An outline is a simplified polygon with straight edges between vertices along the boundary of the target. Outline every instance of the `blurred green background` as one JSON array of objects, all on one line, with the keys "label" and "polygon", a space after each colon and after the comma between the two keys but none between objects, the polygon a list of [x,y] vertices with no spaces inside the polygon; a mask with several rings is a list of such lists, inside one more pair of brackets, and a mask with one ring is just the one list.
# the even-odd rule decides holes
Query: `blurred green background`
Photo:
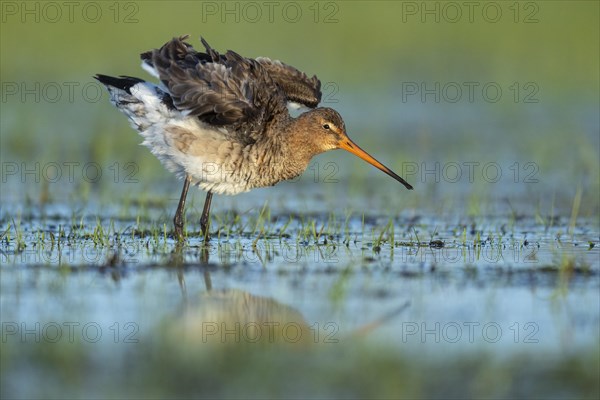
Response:
[{"label": "blurred green background", "polygon": [[[141,1],[137,2],[75,2],[72,8],[55,2],[3,2],[1,33],[2,114],[1,119],[1,157],[3,162],[42,162],[98,162],[107,178],[112,173],[107,170],[117,162],[123,174],[125,163],[135,162],[140,183],[122,188],[112,179],[104,179],[89,189],[83,180],[48,187],[51,195],[62,200],[67,193],[102,189],[112,196],[156,189],[158,184],[179,186],[146,149],[137,145],[142,139],[130,129],[125,117],[112,108],[102,87],[90,77],[96,73],[149,77],[139,66],[139,53],[160,46],[173,36],[190,33],[190,42],[198,48],[201,34],[218,50],[232,49],[246,56],[267,56],[280,59],[322,79],[324,87],[324,105],[337,108],[345,118],[350,136],[391,167],[404,174],[411,165],[430,167],[435,163],[497,162],[504,176],[499,185],[487,186],[478,173],[474,183],[461,179],[462,186],[416,173],[407,178],[419,189],[403,204],[426,207],[428,198],[462,198],[472,192],[493,193],[492,197],[536,198],[547,212],[555,205],[569,211],[578,188],[582,190],[582,215],[597,215],[599,184],[599,3],[592,1],[505,2],[474,2],[471,8],[459,2],[404,2],[382,1],[322,2],[275,2],[271,7],[262,3]],[[339,179],[360,183],[370,176],[381,185],[387,177],[338,151],[316,158],[323,164],[331,159],[339,165]],[[23,195],[37,198],[42,187],[4,169],[2,200],[20,201]],[[536,183],[525,182],[527,162],[537,165]],[[423,95],[421,88],[432,89],[438,94]],[[500,87],[502,94],[495,102],[494,89]],[[471,99],[466,84],[475,84]],[[515,162],[521,174],[513,179]]]}]

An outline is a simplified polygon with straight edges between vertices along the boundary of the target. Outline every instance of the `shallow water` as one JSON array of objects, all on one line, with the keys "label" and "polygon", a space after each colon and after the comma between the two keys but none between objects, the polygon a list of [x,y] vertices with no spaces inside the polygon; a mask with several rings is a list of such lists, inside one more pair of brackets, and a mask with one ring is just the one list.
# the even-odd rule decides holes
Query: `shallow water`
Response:
[{"label": "shallow water", "polygon": [[[134,323],[141,337],[153,331],[165,319],[188,302],[209,291],[235,290],[276,301],[297,311],[309,326],[328,327],[340,339],[370,326],[364,335],[375,343],[384,343],[405,352],[477,352],[484,349],[500,356],[531,350],[558,353],[583,350],[596,344],[599,336],[599,234],[595,220],[582,218],[569,230],[567,217],[557,217],[543,225],[533,217],[442,217],[418,215],[392,217],[326,214],[274,214],[272,210],[238,216],[216,212],[212,220],[213,239],[207,246],[199,236],[197,224],[192,224],[186,245],[178,246],[172,238],[170,218],[158,227],[118,216],[72,218],[57,204],[50,215],[20,221],[21,238],[16,237],[13,225],[2,236],[2,322],[20,322],[30,326],[68,321],[96,322],[106,330],[114,323]],[[16,334],[8,336],[6,344],[20,337]],[[5,217],[5,226],[14,222]]]}]

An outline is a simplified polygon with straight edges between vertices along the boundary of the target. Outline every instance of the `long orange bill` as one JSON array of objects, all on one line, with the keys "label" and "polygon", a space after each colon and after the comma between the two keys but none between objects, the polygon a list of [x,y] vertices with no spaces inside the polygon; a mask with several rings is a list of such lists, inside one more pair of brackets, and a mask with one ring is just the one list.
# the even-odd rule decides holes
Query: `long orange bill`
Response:
[{"label": "long orange bill", "polygon": [[412,191],[413,187],[401,177],[395,173],[390,169],[378,161],[363,150],[351,140],[346,135],[339,143],[339,147],[359,157],[387,174],[404,185],[408,189]]}]

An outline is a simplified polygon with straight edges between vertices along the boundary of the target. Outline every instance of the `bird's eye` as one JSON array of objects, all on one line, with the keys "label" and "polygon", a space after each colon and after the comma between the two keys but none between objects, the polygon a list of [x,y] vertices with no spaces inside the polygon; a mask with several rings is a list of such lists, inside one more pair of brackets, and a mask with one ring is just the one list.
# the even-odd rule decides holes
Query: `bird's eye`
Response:
[{"label": "bird's eye", "polygon": [[328,124],[324,124],[323,127],[324,129],[329,130],[330,129],[330,125]]}]

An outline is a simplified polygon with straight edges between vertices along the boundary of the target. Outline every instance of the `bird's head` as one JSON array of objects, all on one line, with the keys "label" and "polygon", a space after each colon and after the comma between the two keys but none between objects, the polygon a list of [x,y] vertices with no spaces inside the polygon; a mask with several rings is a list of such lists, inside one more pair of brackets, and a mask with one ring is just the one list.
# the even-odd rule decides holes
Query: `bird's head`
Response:
[{"label": "bird's head", "polygon": [[408,189],[414,189],[411,185],[387,167],[382,164],[358,146],[348,137],[343,119],[338,112],[330,108],[317,108],[303,114],[298,118],[298,122],[304,126],[303,132],[309,137],[305,139],[311,144],[314,154],[336,149],[343,149],[355,155],[389,175],[401,183]]}]

